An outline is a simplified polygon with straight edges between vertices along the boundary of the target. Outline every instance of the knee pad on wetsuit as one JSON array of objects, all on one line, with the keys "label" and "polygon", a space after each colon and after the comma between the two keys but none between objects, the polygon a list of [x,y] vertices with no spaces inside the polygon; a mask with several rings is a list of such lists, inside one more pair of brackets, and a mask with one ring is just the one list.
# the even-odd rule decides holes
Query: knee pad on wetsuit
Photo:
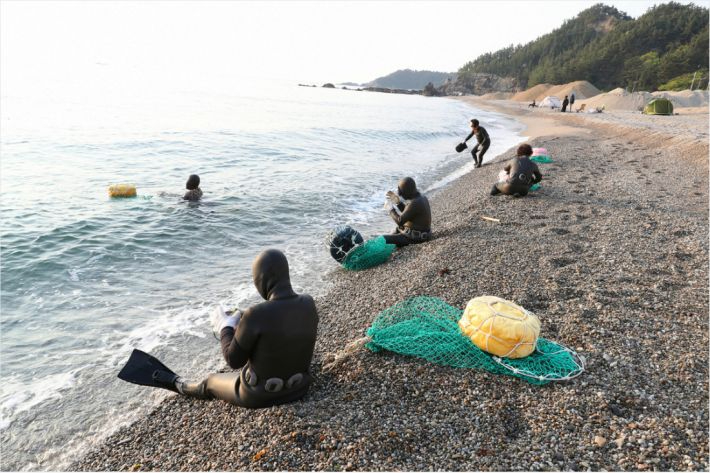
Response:
[{"label": "knee pad on wetsuit", "polygon": [[237,387],[237,383],[239,379],[239,372],[230,372],[226,373],[216,373],[212,374],[204,381],[206,394],[213,398],[223,400],[231,403],[236,404],[238,400]]}]

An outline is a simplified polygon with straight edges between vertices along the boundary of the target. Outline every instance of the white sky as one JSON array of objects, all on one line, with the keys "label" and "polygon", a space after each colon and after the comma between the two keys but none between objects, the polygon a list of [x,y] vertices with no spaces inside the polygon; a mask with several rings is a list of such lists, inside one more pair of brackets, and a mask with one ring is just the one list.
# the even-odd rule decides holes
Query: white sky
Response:
[{"label": "white sky", "polygon": [[[209,2],[171,1],[148,2],[126,1],[62,2],[5,1],[0,2],[0,85],[6,93],[11,87],[71,77],[100,63],[124,74],[168,81],[175,78],[199,82],[211,77],[237,77],[241,75],[287,79],[320,84],[327,82],[365,82],[402,68],[425,69],[452,72],[479,55],[512,44],[525,43],[551,31],[597,1],[568,1],[376,2]],[[636,18],[657,1],[606,1]],[[708,1],[695,1],[705,6]]]}]

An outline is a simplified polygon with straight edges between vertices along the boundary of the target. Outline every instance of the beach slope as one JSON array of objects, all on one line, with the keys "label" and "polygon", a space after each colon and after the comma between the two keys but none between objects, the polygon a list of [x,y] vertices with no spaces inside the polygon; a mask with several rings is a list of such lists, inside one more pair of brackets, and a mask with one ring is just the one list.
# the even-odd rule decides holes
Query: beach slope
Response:
[{"label": "beach slope", "polygon": [[[522,110],[518,115],[538,126],[532,145],[547,147],[555,162],[539,165],[544,176],[542,189],[523,199],[488,195],[504,157],[464,176],[431,197],[436,238],[428,243],[399,250],[388,264],[362,272],[336,271],[330,292],[317,300],[321,321],[313,370],[316,381],[303,401],[262,410],[245,410],[218,402],[194,401],[176,396],[165,401],[147,417],[117,433],[72,466],[71,470],[497,470],[708,470],[708,161],[707,116],[697,117],[706,137],[678,136],[643,121],[565,117],[564,130],[553,126],[560,119]],[[572,381],[539,386],[478,370],[455,369],[389,353],[373,354],[363,347],[344,352],[345,345],[361,338],[380,310],[414,295],[433,295],[461,308],[475,295],[496,295],[518,303],[540,316],[543,336],[577,350],[587,359],[587,371]],[[323,368],[339,354],[343,355],[332,369]],[[500,223],[482,220],[482,215],[499,219]]]}]

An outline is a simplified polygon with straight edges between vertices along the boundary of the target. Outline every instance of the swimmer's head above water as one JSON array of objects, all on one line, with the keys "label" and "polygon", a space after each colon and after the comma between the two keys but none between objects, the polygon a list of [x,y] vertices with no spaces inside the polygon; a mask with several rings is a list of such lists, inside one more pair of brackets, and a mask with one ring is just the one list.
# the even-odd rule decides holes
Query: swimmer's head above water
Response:
[{"label": "swimmer's head above water", "polygon": [[186,189],[189,190],[194,190],[198,188],[200,184],[200,177],[197,175],[192,174],[194,175],[190,175],[186,183]]}]

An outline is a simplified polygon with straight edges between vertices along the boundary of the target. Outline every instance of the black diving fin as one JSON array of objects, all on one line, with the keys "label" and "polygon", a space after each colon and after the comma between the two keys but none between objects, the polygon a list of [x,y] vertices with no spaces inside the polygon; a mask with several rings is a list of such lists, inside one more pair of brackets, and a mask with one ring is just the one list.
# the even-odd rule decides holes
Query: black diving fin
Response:
[{"label": "black diving fin", "polygon": [[134,349],[129,359],[119,373],[118,378],[131,383],[141,385],[161,388],[177,392],[179,392],[175,385],[175,381],[178,377],[176,374],[157,359],[149,354],[137,349]]}]

